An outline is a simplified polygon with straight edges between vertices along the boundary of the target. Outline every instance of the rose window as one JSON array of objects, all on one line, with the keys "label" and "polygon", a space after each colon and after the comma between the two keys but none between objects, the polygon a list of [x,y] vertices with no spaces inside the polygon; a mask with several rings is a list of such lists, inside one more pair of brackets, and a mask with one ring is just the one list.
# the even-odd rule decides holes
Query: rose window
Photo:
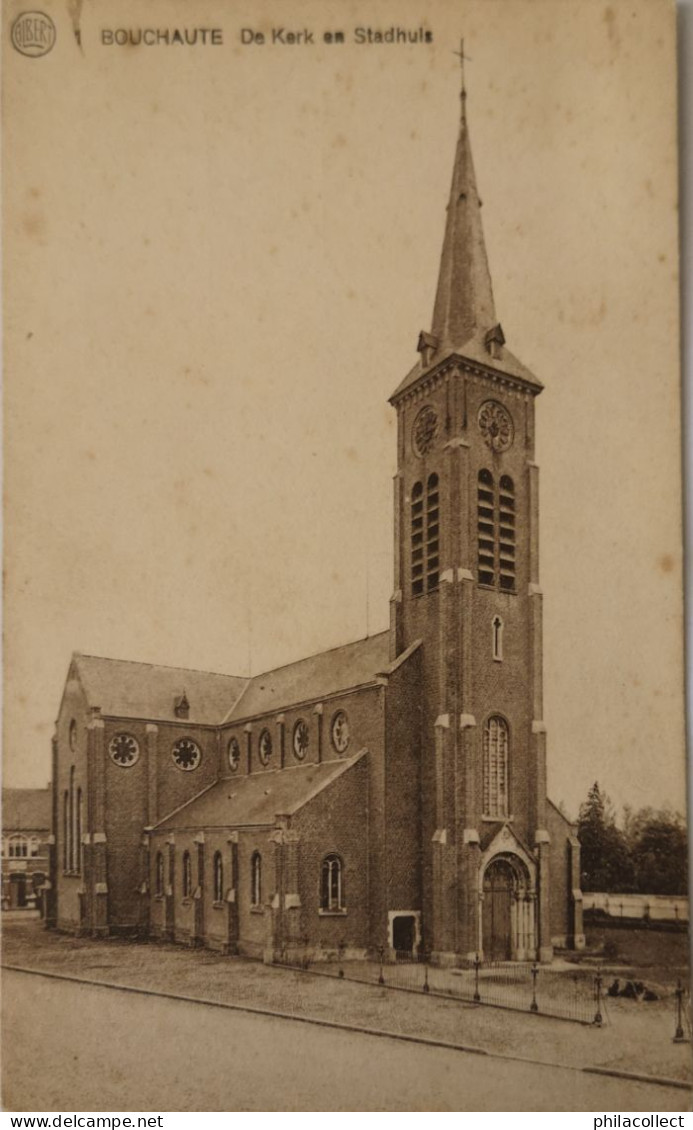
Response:
[{"label": "rose window", "polygon": [[114,763],[123,767],[134,765],[139,756],[139,745],[135,738],[129,734],[125,733],[119,733],[112,738],[109,744],[109,754]]},{"label": "rose window", "polygon": [[304,720],[299,720],[294,727],[293,736],[293,750],[297,759],[302,760],[305,756],[309,746],[310,737],[308,725]]},{"label": "rose window", "polygon": [[187,771],[194,770],[199,764],[201,760],[201,751],[197,743],[190,739],[184,738],[176,742],[173,747],[172,752],[173,762],[181,769]]}]

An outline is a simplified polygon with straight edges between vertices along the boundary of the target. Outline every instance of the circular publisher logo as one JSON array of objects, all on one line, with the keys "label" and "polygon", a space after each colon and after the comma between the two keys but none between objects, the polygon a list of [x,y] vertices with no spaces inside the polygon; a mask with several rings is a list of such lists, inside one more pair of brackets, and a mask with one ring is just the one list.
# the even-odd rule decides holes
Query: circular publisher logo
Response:
[{"label": "circular publisher logo", "polygon": [[11,41],[16,50],[28,57],[38,57],[47,54],[54,45],[56,37],[56,30],[55,25],[50,17],[39,11],[22,12],[15,20],[11,29]]}]

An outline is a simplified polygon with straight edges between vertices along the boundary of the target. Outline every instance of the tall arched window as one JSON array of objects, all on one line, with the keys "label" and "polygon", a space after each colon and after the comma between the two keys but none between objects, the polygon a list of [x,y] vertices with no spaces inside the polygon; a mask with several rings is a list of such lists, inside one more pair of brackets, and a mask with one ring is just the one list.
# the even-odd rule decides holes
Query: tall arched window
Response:
[{"label": "tall arched window", "polygon": [[336,911],[344,909],[344,897],[342,875],[342,862],[339,856],[335,854],[330,854],[323,860],[321,872],[321,897],[320,904],[322,910]]},{"label": "tall arched window", "polygon": [[509,744],[508,725],[501,716],[495,715],[489,718],[484,728],[483,737],[483,802],[484,816],[503,817],[508,816],[508,758]]},{"label": "tall arched window", "polygon": [[75,854],[76,868],[80,873],[82,870],[82,825],[83,821],[82,796],[82,791],[81,787],[77,789],[76,800],[76,837]]},{"label": "tall arched window", "polygon": [[62,822],[63,844],[63,870],[68,872],[69,866],[69,805],[68,792],[66,789],[63,794],[63,818]]},{"label": "tall arched window", "polygon": [[214,902],[222,902],[224,897],[223,862],[221,852],[216,852],[214,856],[213,865],[214,891]]},{"label": "tall arched window", "polygon": [[434,473],[429,476],[427,483],[426,512],[426,587],[429,592],[437,589],[439,581],[440,514],[439,495],[439,482],[438,475]]},{"label": "tall arched window", "polygon": [[76,870],[75,841],[75,768],[73,765],[70,770],[69,799],[69,862],[68,866],[70,871]]},{"label": "tall arched window", "polygon": [[182,893],[184,898],[192,896],[192,872],[191,857],[189,851],[184,851],[182,859]]},{"label": "tall arched window", "polygon": [[260,853],[256,851],[251,858],[251,905],[259,908],[262,904],[262,861]]},{"label": "tall arched window", "polygon": [[478,583],[485,585],[494,585],[496,577],[495,560],[496,527],[495,522],[495,497],[494,480],[491,472],[483,468],[478,474],[477,487],[477,529],[478,551]]},{"label": "tall arched window", "polygon": [[499,564],[500,584],[501,590],[512,591],[515,587],[515,496],[513,480],[508,475],[503,475],[500,480],[499,503]]},{"label": "tall arched window", "polygon": [[162,852],[158,852],[156,858],[155,883],[155,894],[160,897],[164,895],[164,860]]},{"label": "tall arched window", "polygon": [[411,496],[411,575],[412,595],[416,596],[422,594],[424,590],[424,508],[423,485],[420,481],[413,485]]}]

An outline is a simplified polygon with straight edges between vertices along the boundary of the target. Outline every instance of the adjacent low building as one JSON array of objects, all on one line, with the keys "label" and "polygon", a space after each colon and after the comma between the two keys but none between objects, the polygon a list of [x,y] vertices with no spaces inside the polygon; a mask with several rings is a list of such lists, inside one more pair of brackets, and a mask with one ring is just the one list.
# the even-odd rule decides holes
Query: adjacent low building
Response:
[{"label": "adjacent low building", "polygon": [[51,786],[41,789],[2,788],[2,910],[21,910],[42,909],[42,889],[48,881],[51,831]]}]

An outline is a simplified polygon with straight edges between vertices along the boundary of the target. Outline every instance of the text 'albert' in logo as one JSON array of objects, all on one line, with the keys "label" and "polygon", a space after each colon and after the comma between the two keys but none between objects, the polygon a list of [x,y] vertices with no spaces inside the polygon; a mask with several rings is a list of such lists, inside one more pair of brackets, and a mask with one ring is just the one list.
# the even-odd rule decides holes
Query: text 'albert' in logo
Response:
[{"label": "text 'albert' in logo", "polygon": [[37,57],[47,54],[53,47],[56,37],[56,28],[51,18],[43,13],[36,11],[28,11],[20,14],[13,23],[11,30],[11,41],[16,50],[29,57]]}]

